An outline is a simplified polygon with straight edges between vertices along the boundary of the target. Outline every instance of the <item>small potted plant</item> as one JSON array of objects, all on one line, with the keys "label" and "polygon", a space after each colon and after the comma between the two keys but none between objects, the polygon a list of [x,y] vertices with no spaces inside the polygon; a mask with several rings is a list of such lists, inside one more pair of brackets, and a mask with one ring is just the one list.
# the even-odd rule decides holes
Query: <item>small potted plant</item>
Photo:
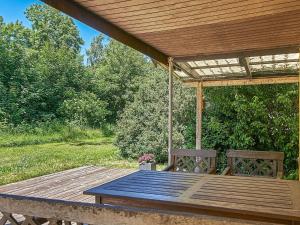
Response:
[{"label": "small potted plant", "polygon": [[139,169],[142,170],[156,170],[156,165],[155,158],[153,154],[144,154],[138,159],[139,165]]}]

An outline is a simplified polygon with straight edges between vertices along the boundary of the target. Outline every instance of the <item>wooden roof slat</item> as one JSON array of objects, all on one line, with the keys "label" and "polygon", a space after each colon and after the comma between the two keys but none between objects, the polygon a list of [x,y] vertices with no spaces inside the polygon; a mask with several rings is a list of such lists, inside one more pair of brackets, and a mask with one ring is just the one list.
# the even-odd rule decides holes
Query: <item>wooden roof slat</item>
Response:
[{"label": "wooden roof slat", "polygon": [[[195,69],[190,69],[191,61],[197,61],[202,59],[241,58],[262,55],[270,55],[299,52],[300,43],[300,0],[180,0],[72,0],[43,0],[48,4],[83,22],[129,46],[149,56],[162,64],[167,65],[169,56],[173,58],[175,63],[182,65],[192,78],[198,76],[202,78],[205,73],[204,69],[208,69],[217,79],[221,73],[225,74],[232,71],[231,75],[240,71],[229,67],[210,67]],[[251,68],[251,59],[249,63],[250,68],[245,67],[241,73],[248,72]],[[273,60],[263,60],[273,62],[275,58],[278,63],[287,63],[279,60],[275,56]],[[268,65],[267,62],[262,62],[258,65]],[[274,68],[278,68],[275,64]]]},{"label": "wooden roof slat", "polygon": [[[180,3],[178,8],[173,5],[170,8],[170,4],[165,5],[167,11],[163,11],[160,7],[154,11],[150,9],[144,9],[145,5],[136,10],[137,15],[130,13],[130,8],[126,9],[120,9],[112,15],[113,10],[101,10],[102,5],[98,7],[92,6],[92,7],[96,13],[99,13],[106,18],[116,23],[121,22],[132,21],[132,25],[141,27],[145,26],[149,26],[148,22],[152,21],[161,21],[164,25],[168,25],[172,22],[178,25],[181,20],[186,25],[188,19],[189,25],[196,17],[198,23],[202,21],[201,19],[205,19],[207,21],[213,22],[212,18],[220,18],[221,15],[229,15],[228,20],[233,20],[236,14],[242,14],[244,18],[249,18],[257,15],[251,15],[255,12],[262,12],[258,15],[263,15],[288,11],[290,11],[292,6],[294,11],[299,5],[296,0],[285,1],[283,0],[279,0],[275,3],[271,1],[260,1],[260,7],[257,7],[257,4],[247,1],[236,1],[230,0],[229,4],[224,4],[224,0],[215,2],[215,1],[203,3],[203,1],[189,1],[184,3]],[[190,4],[192,8],[191,10],[187,10],[184,6],[189,4],[187,3],[194,3]],[[215,11],[215,7],[222,7],[217,11]],[[183,14],[179,11],[186,10]],[[118,24],[121,25],[126,25],[126,23]],[[197,4],[201,6],[197,8]],[[201,9],[201,14],[198,13]]]},{"label": "wooden roof slat", "polygon": [[[217,26],[213,27],[201,28],[195,29],[192,39],[179,34],[190,33],[190,31],[182,30],[171,33],[157,33],[156,35],[161,38],[156,41],[150,37],[138,35],[140,37],[168,54],[176,58],[180,56],[186,57],[189,56],[206,55],[208,56],[216,54],[223,54],[237,52],[251,52],[260,51],[268,49],[270,50],[279,49],[274,51],[277,53],[281,53],[280,49],[284,50],[292,46],[293,50],[289,52],[298,51],[300,31],[297,23],[300,23],[300,13],[299,15],[299,21],[295,22],[294,28],[292,27],[286,29],[288,23],[284,23],[283,21],[279,21],[271,27],[259,27],[255,30],[249,31],[247,23],[245,21],[245,26],[237,27],[240,31],[240,33],[232,33],[230,34],[226,33],[227,27],[222,27],[216,34]],[[276,38],[268,38],[271,32]],[[175,37],[168,40],[164,40],[165,37]],[[287,40],[289,40],[290,45],[287,44]],[[202,53],[198,53],[200,48]]]},{"label": "wooden roof slat", "polygon": [[[247,27],[244,27],[246,21],[243,21],[239,23],[230,24],[232,25],[227,24],[223,26],[219,24],[215,26],[213,30],[216,34],[220,32],[224,35],[243,35],[247,30],[248,34],[254,32],[259,30],[257,29],[263,30],[268,29],[268,31],[273,31],[270,28],[270,24],[266,21],[252,24],[249,22]],[[159,40],[163,42],[167,40],[167,35],[177,35],[176,38],[185,38],[189,40],[197,39],[199,36],[203,40],[209,40],[209,37],[201,32],[202,31],[195,30],[195,26],[194,28],[187,28],[183,30],[179,29],[173,30],[167,32],[155,33],[157,32],[147,34],[147,37],[143,34],[138,34],[136,35],[153,41],[157,41]],[[287,21],[283,21],[279,19],[274,20],[272,26],[276,25],[276,29],[277,28],[285,29],[287,22],[291,28],[295,29],[298,27],[298,23],[299,13],[297,12],[291,19]],[[201,27],[204,30],[209,28],[212,26]],[[190,33],[194,30],[197,35]],[[163,37],[159,38],[158,34],[161,34]],[[275,24],[279,22],[281,24]],[[185,32],[178,32],[183,31]]]},{"label": "wooden roof slat", "polygon": [[107,10],[111,10],[121,8],[125,9],[129,7],[139,6],[141,5],[145,7],[145,5],[148,5],[152,3],[158,3],[162,1],[160,0],[150,0],[146,1],[142,0],[124,0],[120,1],[108,0],[100,0],[102,1],[96,0],[92,0],[84,1],[86,0],[81,0],[80,3],[85,6],[88,7],[95,7],[100,6],[104,9]]},{"label": "wooden roof slat", "polygon": [[[195,16],[187,20],[184,16],[180,17],[180,15],[173,16],[173,20],[168,21],[162,20],[157,23],[153,22],[147,23],[145,20],[142,24],[138,24],[140,19],[136,18],[137,22],[131,25],[126,25],[121,22],[115,21],[115,23],[127,30],[136,33],[142,33],[155,32],[183,28],[192,27],[201,25],[205,25],[223,22],[228,22],[241,19],[249,19],[254,18],[260,16],[271,16],[275,14],[290,12],[291,10],[289,12],[290,7],[286,7],[283,5],[277,10],[280,12],[274,13],[274,10],[268,10],[263,13],[259,15],[251,15],[251,11],[244,9],[240,9],[238,14],[234,14],[234,10],[230,13],[215,13],[210,16],[202,13]],[[299,2],[294,6],[293,10],[300,10],[300,4]],[[253,12],[257,11],[253,8]],[[113,21],[115,19],[110,19]]]},{"label": "wooden roof slat", "polygon": [[[184,35],[184,32],[190,32],[190,30],[177,30],[171,33],[154,33],[148,36],[138,34],[137,36],[142,37],[151,41],[159,41],[167,46],[166,39],[167,41],[167,35],[178,35],[175,40],[179,40],[181,38],[191,41],[190,45],[196,43],[195,40],[199,43],[202,42],[199,40],[205,41],[218,39],[215,35],[219,32],[223,34],[219,36],[228,37],[227,40],[240,40],[242,36],[247,33],[258,32],[262,32],[252,36],[259,37],[265,37],[266,33],[271,32],[274,34],[280,32],[280,30],[276,31],[275,29],[285,29],[286,22],[282,24],[273,24],[273,27],[267,24],[263,26],[262,24],[257,24],[261,27],[255,27],[255,24],[251,28],[250,24],[244,28],[240,26],[234,28],[233,32],[230,32],[231,27],[218,27],[217,24],[213,32],[218,32],[216,33],[209,33],[206,35],[200,31],[206,31],[206,28],[205,28],[194,33],[194,35],[190,34],[191,35]],[[294,32],[297,31],[298,25],[298,21],[294,20],[291,24],[289,20],[290,28],[290,32]],[[249,39],[251,40],[251,36],[242,37],[246,40]],[[293,36],[293,33],[288,33],[287,35]],[[240,29],[237,33],[235,29]],[[159,39],[159,34],[163,36]],[[274,22],[280,22],[280,20]],[[228,38],[231,37],[231,39]]]},{"label": "wooden roof slat", "polygon": [[[281,0],[275,4],[269,1],[260,1],[260,7],[256,7],[258,5],[252,2],[242,1],[237,1],[231,0],[226,4],[222,1],[210,1],[206,0],[198,1],[188,0],[190,1],[177,2],[171,6],[167,1],[162,1],[155,6],[157,7],[147,7],[149,4],[141,6],[135,9],[132,7],[126,9],[126,13],[124,13],[124,8],[119,8],[115,10],[103,10],[102,5],[95,9],[100,11],[102,16],[108,16],[112,19],[117,19],[114,21],[130,21],[141,18],[146,21],[150,19],[162,20],[175,19],[171,17],[172,15],[185,16],[193,16],[197,15],[197,11],[202,10],[203,14],[215,12],[215,7],[221,7],[220,10],[227,9],[235,9],[237,10],[243,7],[243,11],[248,5],[249,9],[253,8],[261,10],[271,8],[275,11],[276,9],[281,12],[291,4],[294,6],[296,0],[291,0],[287,1]],[[282,4],[287,4],[283,8],[279,9]],[[160,6],[156,6],[161,3],[164,3]]]}]

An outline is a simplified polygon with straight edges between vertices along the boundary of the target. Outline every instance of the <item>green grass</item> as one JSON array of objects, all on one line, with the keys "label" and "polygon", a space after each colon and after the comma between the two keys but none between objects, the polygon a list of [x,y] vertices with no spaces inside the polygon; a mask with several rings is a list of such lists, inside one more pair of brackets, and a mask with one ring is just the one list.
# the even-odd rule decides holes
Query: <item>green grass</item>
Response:
[{"label": "green grass", "polygon": [[118,150],[113,144],[113,137],[104,137],[99,130],[88,130],[81,132],[69,130],[65,133],[37,134],[1,134],[0,143],[0,185],[27,179],[85,165],[96,165],[109,167],[128,168],[137,168],[137,162],[123,159],[118,155]]}]

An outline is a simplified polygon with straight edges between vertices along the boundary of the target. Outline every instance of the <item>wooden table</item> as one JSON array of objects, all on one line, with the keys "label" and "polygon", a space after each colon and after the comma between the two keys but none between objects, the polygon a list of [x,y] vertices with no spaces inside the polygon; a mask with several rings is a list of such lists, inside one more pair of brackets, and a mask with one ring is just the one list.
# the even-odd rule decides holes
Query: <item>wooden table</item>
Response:
[{"label": "wooden table", "polygon": [[266,178],[240,177],[228,176],[167,172],[145,171],[139,171],[105,184],[85,191],[84,194],[94,195],[97,203],[116,205],[125,205],[130,206],[171,210],[229,217],[287,224],[300,224],[300,182]]}]

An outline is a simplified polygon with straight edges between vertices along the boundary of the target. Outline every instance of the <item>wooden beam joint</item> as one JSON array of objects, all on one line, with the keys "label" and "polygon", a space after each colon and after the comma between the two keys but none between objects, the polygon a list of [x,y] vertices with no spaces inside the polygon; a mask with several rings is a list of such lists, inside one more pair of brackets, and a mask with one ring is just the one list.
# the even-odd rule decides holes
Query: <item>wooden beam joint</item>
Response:
[{"label": "wooden beam joint", "polygon": [[239,57],[239,62],[241,66],[245,68],[246,73],[249,78],[253,77],[252,76],[251,69],[249,65],[249,57]]}]

